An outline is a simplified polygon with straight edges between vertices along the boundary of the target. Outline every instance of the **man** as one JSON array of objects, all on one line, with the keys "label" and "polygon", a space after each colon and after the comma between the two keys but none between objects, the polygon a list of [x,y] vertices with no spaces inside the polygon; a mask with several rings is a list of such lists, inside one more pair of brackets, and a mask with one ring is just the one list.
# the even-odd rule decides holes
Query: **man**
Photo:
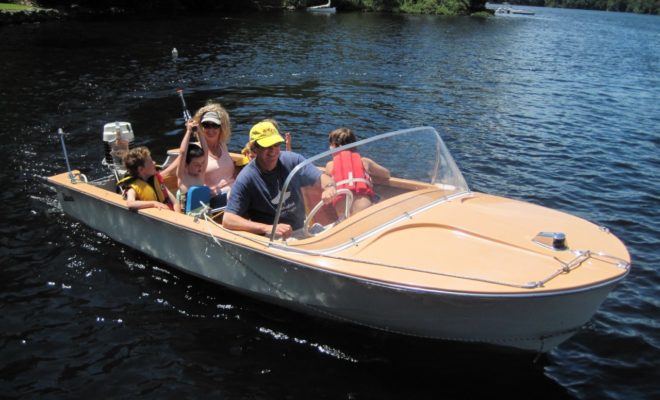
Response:
[{"label": "man", "polygon": [[275,230],[277,237],[289,238],[293,231],[302,227],[305,219],[305,210],[301,187],[317,185],[323,188],[322,200],[329,203],[336,194],[334,180],[310,164],[299,171],[289,185],[286,193],[282,193],[284,183],[291,170],[304,161],[305,157],[293,152],[280,152],[280,146],[285,140],[271,121],[262,121],[250,129],[250,143],[256,158],[243,168],[234,182],[223,219],[223,227],[234,230],[241,230],[264,235],[271,235],[274,220],[281,198],[284,202],[279,220]]}]

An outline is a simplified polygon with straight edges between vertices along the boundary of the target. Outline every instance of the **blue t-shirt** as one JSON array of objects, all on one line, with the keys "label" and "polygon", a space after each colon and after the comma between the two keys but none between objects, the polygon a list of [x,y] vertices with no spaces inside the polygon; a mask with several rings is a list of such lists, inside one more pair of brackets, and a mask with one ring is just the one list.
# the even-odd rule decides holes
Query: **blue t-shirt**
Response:
[{"label": "blue t-shirt", "polygon": [[[257,222],[268,224],[273,224],[275,215],[280,201],[281,190],[291,170],[306,159],[303,156],[292,152],[282,151],[274,171],[264,172],[259,169],[256,161],[251,162],[242,169],[232,187],[227,206],[226,211]],[[279,222],[291,225],[294,230],[302,227],[305,217],[304,201],[302,196],[301,187],[314,185],[320,178],[321,171],[311,164],[309,164],[296,174],[290,183],[284,196],[284,202]]]}]

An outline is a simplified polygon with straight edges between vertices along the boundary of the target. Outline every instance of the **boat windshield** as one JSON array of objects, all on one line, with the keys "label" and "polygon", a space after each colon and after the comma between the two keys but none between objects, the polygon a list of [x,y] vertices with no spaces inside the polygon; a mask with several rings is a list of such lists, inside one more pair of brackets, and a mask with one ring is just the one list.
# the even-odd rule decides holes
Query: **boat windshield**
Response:
[{"label": "boat windshield", "polygon": [[[390,177],[383,179],[372,170],[371,178],[374,195],[370,197],[376,205],[389,201],[388,213],[393,219],[398,215],[409,214],[454,196],[469,192],[467,183],[437,131],[431,127],[419,127],[386,133],[326,151],[308,159],[294,168],[284,182],[283,193],[287,193],[301,172],[310,165],[323,170],[335,154],[347,150],[358,152],[361,158],[371,160],[388,170]],[[308,222],[328,228],[349,217],[349,215],[332,215],[335,208],[332,204],[321,206],[321,187],[304,188],[301,195],[304,200],[306,220],[304,236],[308,236]],[[282,211],[282,202],[277,210],[274,226],[278,224]],[[374,229],[373,224],[360,223],[366,229]],[[320,212],[314,208],[328,208],[330,212]],[[274,228],[270,236],[272,241],[275,236]],[[378,224],[385,223],[380,215]],[[310,214],[314,217],[317,221],[311,221]],[[406,198],[416,201],[401,201]],[[352,194],[346,194],[346,199],[350,198]]]}]

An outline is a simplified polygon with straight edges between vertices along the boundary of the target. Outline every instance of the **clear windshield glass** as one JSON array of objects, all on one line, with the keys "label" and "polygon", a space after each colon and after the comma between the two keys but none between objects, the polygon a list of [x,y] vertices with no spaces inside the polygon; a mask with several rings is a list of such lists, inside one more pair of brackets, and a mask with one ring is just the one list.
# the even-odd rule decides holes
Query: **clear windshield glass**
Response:
[{"label": "clear windshield glass", "polygon": [[[300,181],[296,177],[308,164],[324,170],[333,159],[334,154],[351,150],[358,153],[364,165],[372,165],[370,184],[371,190],[368,204],[388,204],[387,215],[392,218],[419,210],[452,197],[470,191],[461,173],[436,130],[429,126],[386,133],[333,149],[309,158],[291,171],[284,184],[283,193],[289,192],[292,182]],[[305,208],[306,218],[312,213],[315,220],[306,221],[304,236],[308,236],[307,228],[313,224],[322,224],[324,230],[330,229],[340,221],[350,219],[352,214],[349,210],[334,212],[337,204],[320,207],[321,187],[303,189],[302,196],[305,200]],[[375,228],[374,224],[386,224],[382,212],[371,224],[365,221],[370,217],[367,212],[360,211],[361,223],[365,230]],[[389,171],[389,178],[383,179],[377,173],[376,167],[371,162]],[[358,195],[353,196],[349,193],[340,196],[355,202]],[[321,208],[330,208],[325,213],[314,209],[317,205]],[[281,212],[281,203],[274,224],[278,223]],[[407,197],[415,201],[404,201]]]}]

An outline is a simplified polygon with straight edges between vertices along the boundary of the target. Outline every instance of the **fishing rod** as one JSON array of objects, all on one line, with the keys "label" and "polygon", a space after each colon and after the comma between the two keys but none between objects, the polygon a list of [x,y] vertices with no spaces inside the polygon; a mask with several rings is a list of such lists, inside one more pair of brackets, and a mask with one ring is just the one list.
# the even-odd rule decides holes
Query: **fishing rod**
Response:
[{"label": "fishing rod", "polygon": [[177,62],[178,56],[178,52],[176,48],[173,48],[171,53],[172,55],[172,59],[174,63],[178,81],[179,81],[180,87],[176,90],[180,98],[182,104],[183,110],[183,114],[184,122],[186,122],[192,118],[190,113],[187,107],[183,94],[183,84],[182,80],[180,76]]},{"label": "fishing rod", "polygon": [[75,183],[75,178],[71,169],[65,143],[64,140],[64,136],[65,134],[62,128],[58,128],[58,134],[60,138],[62,148],[67,168],[68,172],[69,179],[70,179],[72,183]]}]

